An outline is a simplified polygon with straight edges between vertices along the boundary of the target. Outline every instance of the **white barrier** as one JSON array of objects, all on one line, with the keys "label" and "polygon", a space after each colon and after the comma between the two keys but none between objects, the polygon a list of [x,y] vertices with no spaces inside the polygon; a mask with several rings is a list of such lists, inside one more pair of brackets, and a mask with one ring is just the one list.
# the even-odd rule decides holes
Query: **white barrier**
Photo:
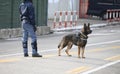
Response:
[{"label": "white barrier", "polygon": [[120,21],[120,9],[115,9],[111,10],[107,10],[107,15],[106,13],[107,19],[108,22],[116,21]]},{"label": "white barrier", "polygon": [[76,26],[78,18],[78,12],[76,11],[56,11],[54,14],[54,23],[53,28],[60,28],[65,27],[63,28],[69,27]]}]

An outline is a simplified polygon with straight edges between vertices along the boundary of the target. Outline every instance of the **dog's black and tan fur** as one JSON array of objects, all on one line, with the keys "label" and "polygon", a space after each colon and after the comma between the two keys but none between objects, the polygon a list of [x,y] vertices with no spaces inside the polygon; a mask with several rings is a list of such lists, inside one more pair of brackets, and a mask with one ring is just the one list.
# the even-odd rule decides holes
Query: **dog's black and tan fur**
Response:
[{"label": "dog's black and tan fur", "polygon": [[[61,50],[65,47],[67,46],[67,49],[65,51],[68,56],[72,56],[69,54],[69,51],[72,47],[74,45],[78,46],[78,58],[80,58],[80,53],[82,56],[82,58],[85,58],[84,53],[85,47],[87,43],[88,35],[88,34],[92,33],[92,30],[90,29],[90,25],[88,22],[88,25],[84,24],[84,26],[81,31],[82,32],[80,32],[76,34],[69,34],[65,36],[64,36],[62,40],[58,46],[58,55],[61,56]],[[80,50],[81,47],[83,49]],[[81,54],[80,52],[81,51]]]}]

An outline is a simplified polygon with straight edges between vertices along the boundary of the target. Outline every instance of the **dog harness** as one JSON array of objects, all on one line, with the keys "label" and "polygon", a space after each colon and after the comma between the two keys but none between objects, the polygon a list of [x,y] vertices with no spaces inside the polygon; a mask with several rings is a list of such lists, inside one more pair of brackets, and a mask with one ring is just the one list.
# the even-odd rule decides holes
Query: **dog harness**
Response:
[{"label": "dog harness", "polygon": [[81,32],[77,33],[76,34],[77,39],[80,39],[84,41],[87,41],[88,36],[85,35]]}]

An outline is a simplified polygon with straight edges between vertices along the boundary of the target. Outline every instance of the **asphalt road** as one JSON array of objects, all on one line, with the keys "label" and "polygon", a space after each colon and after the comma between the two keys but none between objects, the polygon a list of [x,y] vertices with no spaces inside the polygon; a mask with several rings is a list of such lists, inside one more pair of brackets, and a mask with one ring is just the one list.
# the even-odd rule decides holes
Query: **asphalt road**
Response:
[{"label": "asphalt road", "polygon": [[57,56],[57,46],[59,43],[62,37],[67,34],[72,32],[76,32],[77,31],[61,32],[55,32],[54,34],[42,36],[38,37],[38,43],[39,53],[43,55],[43,58],[35,58],[31,57],[31,51],[30,40],[29,43],[29,57],[23,57],[21,42],[21,38],[17,38],[2,40],[0,40],[0,74],[83,74],[119,74],[120,64],[120,25],[110,25],[108,26],[102,27],[94,29],[93,28],[93,33],[90,35],[89,36],[88,43],[86,47],[85,54],[86,58],[85,59],[81,59],[77,58],[77,47],[75,46],[71,49],[70,53],[72,54],[72,57],[68,57],[65,53],[63,49],[62,54],[62,56]]}]

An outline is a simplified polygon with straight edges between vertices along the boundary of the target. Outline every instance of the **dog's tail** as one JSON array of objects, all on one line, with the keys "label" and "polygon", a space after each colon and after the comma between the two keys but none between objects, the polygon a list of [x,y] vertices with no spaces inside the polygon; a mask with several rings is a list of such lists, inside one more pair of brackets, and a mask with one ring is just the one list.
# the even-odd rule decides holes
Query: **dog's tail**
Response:
[{"label": "dog's tail", "polygon": [[63,41],[61,41],[58,46],[59,49],[61,46]]},{"label": "dog's tail", "polygon": [[60,43],[59,42],[58,48],[62,47],[63,48],[68,44],[64,42],[66,41],[65,40],[64,37]]},{"label": "dog's tail", "polygon": [[58,46],[59,49],[61,45],[61,41]]},{"label": "dog's tail", "polygon": [[58,48],[60,48],[60,44],[59,43]]}]

